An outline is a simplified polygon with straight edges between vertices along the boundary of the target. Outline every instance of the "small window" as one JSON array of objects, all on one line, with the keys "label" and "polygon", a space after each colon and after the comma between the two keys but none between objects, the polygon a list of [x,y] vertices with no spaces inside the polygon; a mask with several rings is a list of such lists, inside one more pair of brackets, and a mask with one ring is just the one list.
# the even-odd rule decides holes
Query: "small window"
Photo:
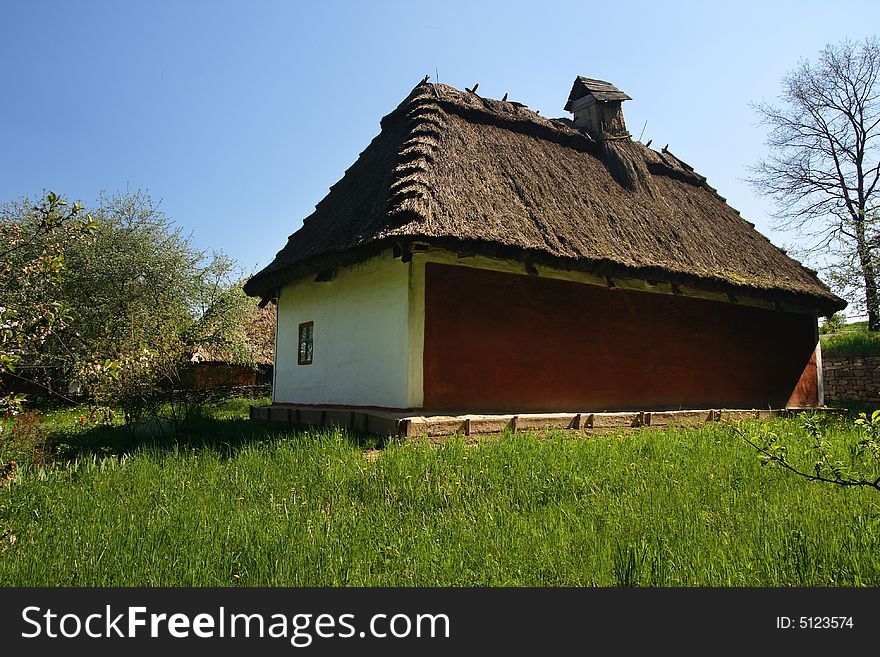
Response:
[{"label": "small window", "polygon": [[313,358],[313,330],[314,322],[310,321],[299,325],[298,365],[307,365],[312,364]]}]

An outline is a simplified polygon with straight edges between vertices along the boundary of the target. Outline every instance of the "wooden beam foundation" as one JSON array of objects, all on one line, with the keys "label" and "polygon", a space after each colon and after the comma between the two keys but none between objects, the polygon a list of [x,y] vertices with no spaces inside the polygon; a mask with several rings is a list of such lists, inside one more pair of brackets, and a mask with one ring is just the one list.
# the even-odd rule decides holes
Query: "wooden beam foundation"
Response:
[{"label": "wooden beam foundation", "polygon": [[506,430],[519,431],[553,429],[573,430],[585,434],[600,430],[647,427],[697,426],[710,422],[730,422],[748,419],[769,419],[775,417],[786,417],[806,412],[842,413],[841,409],[819,408],[758,409],[711,409],[633,412],[536,413],[510,414],[415,415],[410,412],[397,412],[352,408],[299,407],[286,405],[251,406],[249,415],[252,421],[267,421],[293,426],[336,427],[359,432],[407,438],[424,436],[435,437],[458,435],[468,436],[499,433]]}]

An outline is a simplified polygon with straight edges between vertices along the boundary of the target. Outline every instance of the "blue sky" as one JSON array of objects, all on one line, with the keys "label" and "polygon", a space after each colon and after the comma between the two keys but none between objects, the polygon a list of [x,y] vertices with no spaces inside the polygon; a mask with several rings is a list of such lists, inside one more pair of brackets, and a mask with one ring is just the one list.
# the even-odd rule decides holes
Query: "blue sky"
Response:
[{"label": "blue sky", "polygon": [[0,0],[0,202],[51,190],[92,203],[101,190],[143,189],[159,200],[164,212],[193,234],[198,247],[227,251],[248,270],[267,264],[379,130],[379,119],[393,109],[426,74],[459,88],[479,82],[481,95],[500,98],[504,93],[549,117],[559,117],[576,74],[610,80],[634,98],[623,106],[628,127],[656,147],[665,146],[708,178],[724,197],[778,244],[790,244],[794,237],[771,231],[771,205],[742,180],[764,152],[764,134],[749,103],[776,98],[781,77],[803,58],[814,59],[825,44],[847,38],[859,40],[878,31],[880,2],[799,2],[547,2],[307,2],[181,0],[174,2]]}]

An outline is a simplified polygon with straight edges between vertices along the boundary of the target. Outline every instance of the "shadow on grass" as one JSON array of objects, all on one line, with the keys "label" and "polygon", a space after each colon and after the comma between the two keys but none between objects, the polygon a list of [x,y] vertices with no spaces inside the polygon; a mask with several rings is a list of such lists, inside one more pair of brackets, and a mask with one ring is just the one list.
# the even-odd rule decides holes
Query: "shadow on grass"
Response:
[{"label": "shadow on grass", "polygon": [[200,450],[210,450],[225,458],[230,458],[247,445],[262,444],[283,440],[307,440],[330,434],[338,435],[360,450],[383,449],[387,439],[376,435],[362,434],[344,429],[282,426],[276,423],[238,418],[228,419],[213,417],[207,414],[197,414],[181,428],[176,430],[169,426],[159,427],[155,425],[129,426],[96,426],[74,434],[61,434],[54,437],[61,459],[68,460],[88,456],[119,456],[143,449],[160,450],[178,450],[182,448]]},{"label": "shadow on grass", "polygon": [[853,418],[857,417],[860,413],[864,413],[869,416],[880,407],[880,403],[870,402],[840,400],[842,401],[830,401],[826,403],[829,407],[848,411],[849,417]]}]

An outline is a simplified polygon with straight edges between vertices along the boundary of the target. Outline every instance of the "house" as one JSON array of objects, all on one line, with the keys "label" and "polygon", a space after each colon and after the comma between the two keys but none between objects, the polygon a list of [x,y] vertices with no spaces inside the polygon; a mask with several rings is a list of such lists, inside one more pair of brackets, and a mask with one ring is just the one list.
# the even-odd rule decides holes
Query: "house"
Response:
[{"label": "house", "polygon": [[577,77],[565,106],[572,118],[548,120],[518,102],[491,99],[444,85],[421,82],[381,123],[381,131],[267,267],[247,281],[245,292],[277,303],[277,336],[273,406],[256,417],[277,413],[280,418],[362,424],[361,411],[400,418],[549,413],[576,414],[578,424],[593,413],[627,411],[641,423],[651,411],[725,409],[777,409],[822,405],[821,361],[816,320],[846,306],[815,275],[761,235],[692,168],[665,148],[658,152],[630,138],[620,105],[630,97],[608,82]]}]

